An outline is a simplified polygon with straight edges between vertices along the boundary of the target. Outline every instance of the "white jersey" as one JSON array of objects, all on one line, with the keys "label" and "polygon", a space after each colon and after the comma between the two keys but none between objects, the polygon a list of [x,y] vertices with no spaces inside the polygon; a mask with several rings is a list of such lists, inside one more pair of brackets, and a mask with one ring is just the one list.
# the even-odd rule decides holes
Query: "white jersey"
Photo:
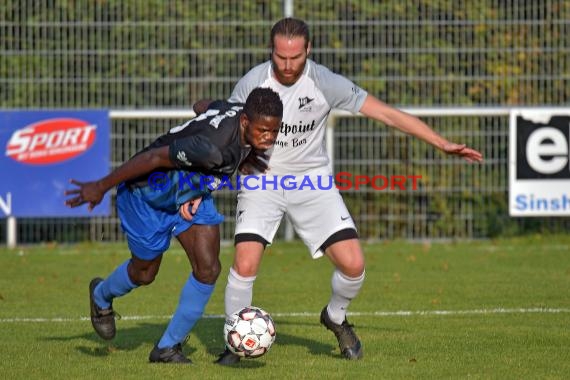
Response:
[{"label": "white jersey", "polygon": [[231,102],[245,103],[248,95],[255,87],[268,87],[276,91],[280,96],[284,106],[282,123],[276,142],[272,150],[269,165],[271,174],[277,175],[296,174],[303,173],[311,169],[328,166],[329,162],[325,144],[325,129],[330,111],[334,108],[338,108],[355,113],[359,111],[368,93],[343,76],[333,73],[329,69],[308,59],[304,71],[295,84],[291,86],[285,86],[281,84],[274,78],[270,60],[253,68],[237,83],[229,100]]}]

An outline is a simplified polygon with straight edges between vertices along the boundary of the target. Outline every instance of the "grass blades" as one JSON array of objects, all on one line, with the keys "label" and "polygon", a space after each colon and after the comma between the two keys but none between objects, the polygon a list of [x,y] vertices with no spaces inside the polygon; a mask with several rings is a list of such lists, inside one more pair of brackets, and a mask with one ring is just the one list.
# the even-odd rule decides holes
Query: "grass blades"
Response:
[{"label": "grass blades", "polygon": [[125,244],[40,245],[0,251],[0,337],[2,341],[0,371],[4,379],[73,379],[110,378],[133,379],[179,378],[226,379],[232,377],[253,377],[261,379],[431,379],[454,378],[494,379],[567,378],[570,373],[569,351],[570,339],[570,238],[563,236],[532,236],[527,238],[455,243],[423,243],[389,242],[364,245],[367,263],[366,281],[360,295],[351,305],[349,319],[364,344],[364,359],[357,362],[341,360],[334,336],[320,325],[318,315],[330,296],[330,278],[333,268],[327,259],[312,260],[301,243],[278,243],[268,249],[255,285],[254,304],[271,312],[276,324],[278,338],[269,353],[262,358],[244,361],[232,368],[223,368],[212,363],[223,348],[222,332],[223,296],[227,273],[232,260],[232,247],[224,247],[221,257],[224,268],[203,319],[198,322],[183,351],[195,362],[192,366],[148,364],[148,354],[161,335],[178,302],[179,292],[189,273],[189,262],[175,241],[165,257],[156,282],[114,301],[115,309],[122,315],[115,340],[107,343],[96,336],[89,322],[88,283],[93,276],[104,276],[129,257]]}]

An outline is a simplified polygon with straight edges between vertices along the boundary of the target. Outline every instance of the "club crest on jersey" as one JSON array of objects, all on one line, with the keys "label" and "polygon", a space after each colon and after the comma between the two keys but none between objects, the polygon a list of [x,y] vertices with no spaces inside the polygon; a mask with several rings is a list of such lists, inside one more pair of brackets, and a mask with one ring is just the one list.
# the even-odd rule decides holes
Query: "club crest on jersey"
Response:
[{"label": "club crest on jersey", "polygon": [[299,98],[299,110],[301,110],[303,112],[309,112],[313,109],[310,107],[306,107],[315,99],[313,98],[305,97],[303,98]]}]

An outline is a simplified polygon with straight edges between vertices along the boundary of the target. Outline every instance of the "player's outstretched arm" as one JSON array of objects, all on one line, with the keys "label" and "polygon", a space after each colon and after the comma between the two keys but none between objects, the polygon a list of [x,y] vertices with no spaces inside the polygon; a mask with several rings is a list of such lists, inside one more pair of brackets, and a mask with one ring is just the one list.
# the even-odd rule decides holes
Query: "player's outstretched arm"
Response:
[{"label": "player's outstretched arm", "polygon": [[418,118],[395,108],[383,102],[371,95],[368,95],[362,107],[359,111],[366,116],[379,121],[389,126],[396,128],[405,133],[421,139],[448,154],[457,155],[462,157],[470,162],[481,162],[483,158],[481,153],[463,144],[457,144],[449,141],[439,134]]},{"label": "player's outstretched arm", "polygon": [[70,182],[79,188],[63,192],[65,196],[73,196],[64,202],[69,207],[77,207],[88,202],[88,209],[91,211],[95,206],[101,202],[105,193],[115,186],[125,181],[136,178],[158,168],[171,168],[175,167],[169,157],[169,147],[166,146],[149,150],[135,156],[127,161],[108,175],[96,181],[88,182],[81,182],[71,178]]},{"label": "player's outstretched arm", "polygon": [[460,156],[469,162],[482,162],[483,160],[482,154],[478,151],[468,147],[464,144],[458,144],[450,142],[443,146],[443,151],[448,154]]}]

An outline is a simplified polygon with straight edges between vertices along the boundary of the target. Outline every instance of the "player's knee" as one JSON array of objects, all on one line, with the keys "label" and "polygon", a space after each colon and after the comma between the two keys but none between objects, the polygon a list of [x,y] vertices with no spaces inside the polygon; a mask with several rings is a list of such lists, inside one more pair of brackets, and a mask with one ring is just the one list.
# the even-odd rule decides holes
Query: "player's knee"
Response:
[{"label": "player's knee", "polygon": [[194,269],[194,276],[199,282],[207,284],[214,284],[219,276],[221,271],[221,263],[217,260],[212,262],[208,265],[198,266]]},{"label": "player's knee", "polygon": [[131,274],[130,272],[131,281],[137,285],[142,286],[148,285],[150,284],[155,280],[156,276],[156,272],[155,271],[147,270],[139,271],[141,270],[137,271],[133,271]]},{"label": "player's knee", "polygon": [[364,267],[360,268],[361,267],[355,268],[350,268],[345,267],[341,268],[338,268],[344,276],[351,278],[357,278],[361,276],[364,272]]},{"label": "player's knee", "polygon": [[338,268],[345,276],[353,278],[360,277],[364,273],[365,269],[365,263],[363,257],[360,255],[352,255],[348,260],[344,260],[338,267]]},{"label": "player's knee", "polygon": [[258,263],[255,263],[251,261],[247,261],[243,260],[240,261],[236,260],[233,265],[233,268],[236,273],[240,276],[245,277],[249,277],[256,276],[258,267]]},{"label": "player's knee", "polygon": [[130,280],[136,285],[140,286],[147,285],[151,284],[154,280],[159,270],[162,256],[159,256],[154,259],[149,261],[140,259],[132,258],[127,270]]}]

